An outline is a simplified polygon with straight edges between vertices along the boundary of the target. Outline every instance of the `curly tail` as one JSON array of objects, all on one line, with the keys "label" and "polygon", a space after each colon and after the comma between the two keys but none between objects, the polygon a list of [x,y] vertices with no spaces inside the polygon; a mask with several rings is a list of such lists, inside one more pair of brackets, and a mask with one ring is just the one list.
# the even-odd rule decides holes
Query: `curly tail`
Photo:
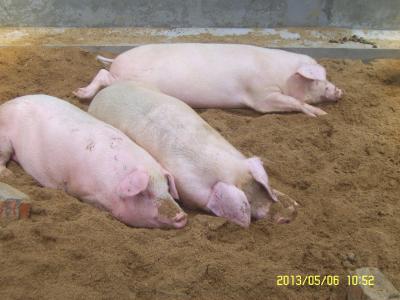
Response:
[{"label": "curly tail", "polygon": [[115,59],[110,59],[99,55],[95,57],[97,58],[96,59],[102,63],[107,66],[111,64],[114,60]]}]

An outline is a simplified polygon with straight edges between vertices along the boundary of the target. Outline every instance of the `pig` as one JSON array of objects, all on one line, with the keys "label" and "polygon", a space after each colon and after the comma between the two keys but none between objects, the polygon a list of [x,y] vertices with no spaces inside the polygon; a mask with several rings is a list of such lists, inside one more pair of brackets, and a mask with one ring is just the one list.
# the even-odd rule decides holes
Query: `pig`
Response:
[{"label": "pig", "polygon": [[[180,200],[188,207],[199,208],[229,220],[243,227],[248,227],[252,217],[257,220],[268,216],[278,223],[288,223],[295,214],[295,203],[290,203],[272,215],[268,215],[271,204],[278,201],[276,194],[270,187],[268,176],[263,167],[262,161],[257,157],[247,158],[236,149],[184,102],[172,97],[129,81],[120,81],[100,91],[91,102],[88,112],[97,118],[120,129],[157,159],[162,165],[172,173],[175,178]],[[283,216],[282,211],[286,211],[287,216]]]},{"label": "pig", "polygon": [[10,158],[19,163],[24,170],[43,186],[62,190],[71,195],[100,208],[107,210],[116,218],[129,226],[167,228],[182,228],[187,222],[187,216],[173,199],[178,197],[173,176],[159,165],[152,156],[128,138],[125,134],[113,127],[100,121],[66,101],[47,95],[28,95],[11,100],[0,106],[0,175],[4,177],[13,173],[5,167]]},{"label": "pig", "polygon": [[193,108],[236,108],[249,107],[261,113],[299,111],[313,117],[326,114],[324,111],[312,105],[321,102],[335,102],[342,96],[342,91],[326,79],[326,70],[309,56],[298,54],[276,49],[270,49],[247,45],[226,44],[177,43],[176,44],[153,44],[136,47],[119,55],[114,60],[98,56],[99,60],[107,64],[111,63],[110,72],[102,68],[88,86],[75,90],[73,94],[82,99],[91,99],[101,88],[121,80],[131,80],[155,88],[164,93],[184,101]]}]

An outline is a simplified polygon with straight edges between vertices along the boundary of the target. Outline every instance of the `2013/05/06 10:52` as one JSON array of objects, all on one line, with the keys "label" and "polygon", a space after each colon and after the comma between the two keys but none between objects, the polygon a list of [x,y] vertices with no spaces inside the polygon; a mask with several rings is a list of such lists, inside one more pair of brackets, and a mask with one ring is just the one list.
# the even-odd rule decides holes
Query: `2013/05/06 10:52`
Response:
[{"label": "2013/05/06 10:52", "polygon": [[355,286],[359,285],[368,286],[374,286],[374,279],[375,279],[373,275],[364,275],[360,276],[356,275],[346,275],[341,281],[341,277],[338,275],[276,275],[276,285],[279,286],[338,286],[342,283],[344,283],[348,286]]}]

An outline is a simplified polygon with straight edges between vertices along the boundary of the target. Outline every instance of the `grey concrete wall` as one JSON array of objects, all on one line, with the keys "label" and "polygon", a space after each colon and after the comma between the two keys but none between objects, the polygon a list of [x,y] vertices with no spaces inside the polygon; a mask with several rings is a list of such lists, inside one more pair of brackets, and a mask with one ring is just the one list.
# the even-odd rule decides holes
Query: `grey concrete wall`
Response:
[{"label": "grey concrete wall", "polygon": [[400,30],[400,0],[233,0],[109,0],[0,0],[0,26],[27,26],[96,27],[123,27],[127,26],[154,27],[279,27],[302,26],[325,26],[372,29],[385,29]]}]

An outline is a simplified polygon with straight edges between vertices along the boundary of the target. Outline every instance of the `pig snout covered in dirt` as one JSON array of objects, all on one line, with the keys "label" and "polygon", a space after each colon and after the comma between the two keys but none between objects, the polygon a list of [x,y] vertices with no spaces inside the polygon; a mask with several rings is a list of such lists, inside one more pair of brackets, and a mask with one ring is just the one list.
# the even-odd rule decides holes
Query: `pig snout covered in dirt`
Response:
[{"label": "pig snout covered in dirt", "polygon": [[145,88],[131,82],[119,82],[99,92],[93,100],[89,107],[89,113],[106,122],[120,129],[150,153],[166,168],[172,173],[175,178],[181,201],[186,205],[203,209],[214,214],[228,219],[244,227],[249,226],[251,218],[258,219],[269,216],[279,223],[289,222],[294,215],[295,202],[282,208],[293,211],[284,217],[278,209],[275,215],[270,215],[270,208],[272,204],[278,201],[276,194],[270,187],[267,174],[259,158],[246,158],[200,117],[196,112],[183,102],[154,90]]},{"label": "pig snout covered in dirt", "polygon": [[147,86],[155,88],[168,95],[178,98],[194,108],[231,108],[250,107],[261,113],[276,112],[299,111],[311,116],[324,115],[324,111],[311,105],[317,103],[327,101],[336,101],[342,96],[342,92],[326,79],[326,70],[309,56],[278,50],[246,45],[224,44],[179,43],[177,44],[154,44],[137,47],[121,54],[113,60],[102,57],[97,57],[103,62],[111,65],[109,71],[102,69],[87,87],[77,89],[73,94],[82,99],[91,99],[101,88],[121,80],[132,80]]},{"label": "pig snout covered in dirt", "polygon": [[130,226],[145,227],[158,227],[181,228],[186,224],[186,215],[171,196],[178,197],[172,175],[166,171],[145,151],[128,138],[125,134],[105,123],[100,121],[65,101],[46,95],[30,95],[14,99],[0,106],[0,175],[5,176],[12,174],[6,167],[6,163],[11,159],[19,163],[23,169],[45,187],[63,189],[69,194],[103,209],[110,211],[113,216]]}]

